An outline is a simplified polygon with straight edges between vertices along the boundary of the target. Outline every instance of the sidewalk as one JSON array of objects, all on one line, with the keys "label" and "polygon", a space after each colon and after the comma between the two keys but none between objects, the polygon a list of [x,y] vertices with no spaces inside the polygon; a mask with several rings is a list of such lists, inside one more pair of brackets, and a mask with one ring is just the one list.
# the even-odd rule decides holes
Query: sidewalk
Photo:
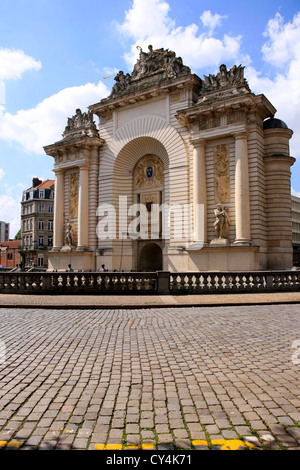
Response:
[{"label": "sidewalk", "polygon": [[50,308],[80,308],[80,309],[93,307],[102,308],[138,308],[161,307],[178,307],[215,306],[246,305],[281,304],[292,303],[300,303],[300,292],[279,292],[275,293],[241,294],[224,294],[172,295],[164,295],[160,296],[154,295],[55,295],[28,295],[0,294],[0,306],[4,307],[25,308],[35,307]]}]

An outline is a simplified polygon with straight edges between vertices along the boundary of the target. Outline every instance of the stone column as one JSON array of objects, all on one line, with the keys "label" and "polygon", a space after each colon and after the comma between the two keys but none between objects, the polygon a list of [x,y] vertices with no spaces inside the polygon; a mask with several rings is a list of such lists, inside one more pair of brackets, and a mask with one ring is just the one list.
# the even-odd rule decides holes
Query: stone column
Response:
[{"label": "stone column", "polygon": [[97,249],[98,241],[96,232],[97,222],[97,218],[96,214],[98,205],[98,191],[99,161],[99,147],[94,146],[91,150],[90,159],[90,167],[89,190],[88,188],[89,196],[89,213],[90,223],[89,244],[90,248],[95,251]]},{"label": "stone column", "polygon": [[84,249],[88,248],[89,240],[89,189],[88,178],[89,172],[87,164],[82,164],[79,168],[79,179],[78,202],[78,249]]},{"label": "stone column", "polygon": [[235,207],[236,229],[236,238],[234,243],[248,245],[250,242],[250,205],[249,182],[248,155],[248,151],[247,132],[241,132],[236,134],[235,135]]},{"label": "stone column", "polygon": [[58,250],[62,248],[64,240],[64,224],[63,220],[64,208],[64,173],[62,169],[54,170],[55,174],[55,181],[54,204],[54,216],[53,249]]},{"label": "stone column", "polygon": [[194,242],[202,244],[207,242],[207,204],[206,181],[206,173],[205,150],[205,140],[201,139],[193,143],[194,147],[193,156],[193,167],[194,175],[193,173],[194,195]]}]

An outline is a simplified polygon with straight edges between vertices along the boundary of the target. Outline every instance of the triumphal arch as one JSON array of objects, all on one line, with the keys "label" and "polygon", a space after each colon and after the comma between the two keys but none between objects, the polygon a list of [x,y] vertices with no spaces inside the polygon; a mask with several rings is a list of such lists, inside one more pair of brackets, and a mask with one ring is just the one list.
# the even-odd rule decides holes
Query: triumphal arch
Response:
[{"label": "triumphal arch", "polygon": [[292,268],[292,252],[290,171],[295,159],[289,155],[289,140],[293,133],[286,124],[275,116],[276,110],[264,95],[252,93],[244,76],[244,66],[233,66],[228,70],[222,63],[217,74],[201,78],[194,74],[172,50],[149,47],[147,51],[140,50],[139,58],[131,74],[120,71],[117,75],[110,96],[91,106],[84,112],[74,106],[75,115],[69,118],[61,140],[45,147],[45,152],[54,158],[55,187],[54,242],[49,258],[49,270],[64,270],[71,266],[75,270],[121,270],[212,271],[283,269]]}]

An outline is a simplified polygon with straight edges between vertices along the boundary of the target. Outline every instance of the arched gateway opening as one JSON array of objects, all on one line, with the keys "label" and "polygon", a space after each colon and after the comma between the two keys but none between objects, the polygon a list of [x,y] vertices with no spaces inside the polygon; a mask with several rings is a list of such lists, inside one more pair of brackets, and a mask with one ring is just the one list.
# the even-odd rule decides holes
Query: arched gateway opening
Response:
[{"label": "arched gateway opening", "polygon": [[[119,153],[114,163],[113,176],[113,199],[116,209],[116,239],[112,240],[113,258],[113,268],[119,269],[120,263],[123,270],[139,270],[144,271],[163,269],[163,258],[162,251],[165,247],[166,242],[163,238],[163,221],[162,208],[164,204],[168,204],[169,198],[169,163],[167,151],[163,145],[156,139],[144,136],[132,140],[125,145]],[[120,233],[124,236],[122,240],[118,238]],[[128,213],[124,214],[123,206]],[[122,263],[119,262],[122,257]]]},{"label": "arched gateway opening", "polygon": [[162,249],[157,243],[149,242],[142,248],[139,255],[138,266],[138,270],[143,271],[157,271],[163,269],[163,264]]}]

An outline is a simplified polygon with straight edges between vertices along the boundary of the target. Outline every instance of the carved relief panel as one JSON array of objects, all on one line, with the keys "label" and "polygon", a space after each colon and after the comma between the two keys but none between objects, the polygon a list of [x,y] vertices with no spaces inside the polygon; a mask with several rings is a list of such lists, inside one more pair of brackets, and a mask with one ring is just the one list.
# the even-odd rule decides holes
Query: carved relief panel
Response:
[{"label": "carved relief panel", "polygon": [[78,173],[72,173],[69,178],[69,216],[72,220],[72,218],[77,218],[78,210]]},{"label": "carved relief panel", "polygon": [[159,187],[163,186],[164,180],[163,168],[163,164],[159,158],[154,155],[147,155],[139,160],[134,170],[133,175],[133,189],[150,189]]},{"label": "carved relief panel", "polygon": [[215,203],[224,203],[230,201],[230,187],[229,164],[229,145],[219,145],[214,148],[214,179],[215,199]]}]

